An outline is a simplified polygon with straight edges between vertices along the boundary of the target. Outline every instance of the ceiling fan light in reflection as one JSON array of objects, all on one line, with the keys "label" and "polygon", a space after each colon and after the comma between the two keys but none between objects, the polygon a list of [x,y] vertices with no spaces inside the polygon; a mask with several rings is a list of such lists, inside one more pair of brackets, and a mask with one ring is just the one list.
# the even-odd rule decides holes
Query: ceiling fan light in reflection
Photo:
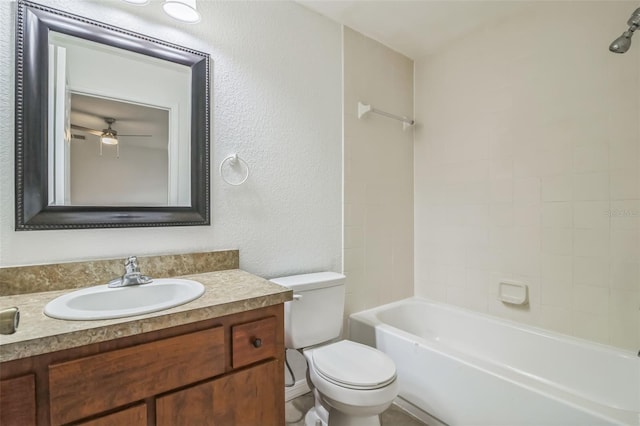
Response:
[{"label": "ceiling fan light in reflection", "polygon": [[110,145],[116,145],[118,144],[118,140],[117,136],[112,133],[108,132],[110,133],[104,133],[101,135],[101,139],[100,139],[103,144]]},{"label": "ceiling fan light in reflection", "polygon": [[144,5],[148,4],[150,0],[122,0],[124,1],[131,4],[140,5]]},{"label": "ceiling fan light in reflection", "polygon": [[101,144],[112,145],[117,145],[118,143],[117,132],[110,126],[117,121],[113,118],[104,118],[105,122],[108,124],[108,128],[103,129],[102,133],[100,137]]},{"label": "ceiling fan light in reflection", "polygon": [[170,16],[178,20],[189,23],[196,23],[202,19],[196,7],[196,0],[165,0],[163,7],[164,11]]}]

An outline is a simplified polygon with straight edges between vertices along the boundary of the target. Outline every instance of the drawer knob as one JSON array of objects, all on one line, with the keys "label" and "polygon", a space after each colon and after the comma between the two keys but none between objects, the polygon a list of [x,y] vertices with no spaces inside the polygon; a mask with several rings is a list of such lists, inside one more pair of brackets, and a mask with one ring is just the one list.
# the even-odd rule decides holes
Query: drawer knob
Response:
[{"label": "drawer knob", "polygon": [[252,343],[255,348],[258,348],[262,346],[262,340],[259,338],[255,338]]}]

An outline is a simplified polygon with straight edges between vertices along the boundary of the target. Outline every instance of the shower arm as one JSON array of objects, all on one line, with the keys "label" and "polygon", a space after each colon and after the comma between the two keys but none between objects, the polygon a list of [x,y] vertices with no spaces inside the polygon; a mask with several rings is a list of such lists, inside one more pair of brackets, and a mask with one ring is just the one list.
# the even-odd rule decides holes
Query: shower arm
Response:
[{"label": "shower arm", "polygon": [[636,30],[640,27],[640,8],[637,8],[632,14],[627,22],[627,24],[629,27],[628,31],[634,32]]}]

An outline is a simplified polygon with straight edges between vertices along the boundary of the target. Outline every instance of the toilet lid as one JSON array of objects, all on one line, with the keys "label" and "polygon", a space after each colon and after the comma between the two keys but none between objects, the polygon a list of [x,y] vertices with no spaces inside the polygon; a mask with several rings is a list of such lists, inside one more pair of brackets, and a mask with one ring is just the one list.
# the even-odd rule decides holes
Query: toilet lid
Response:
[{"label": "toilet lid", "polygon": [[341,386],[356,389],[375,389],[385,386],[395,380],[396,376],[395,364],[390,357],[378,350],[352,341],[344,340],[314,350],[312,356],[315,369],[318,374],[329,381]]}]

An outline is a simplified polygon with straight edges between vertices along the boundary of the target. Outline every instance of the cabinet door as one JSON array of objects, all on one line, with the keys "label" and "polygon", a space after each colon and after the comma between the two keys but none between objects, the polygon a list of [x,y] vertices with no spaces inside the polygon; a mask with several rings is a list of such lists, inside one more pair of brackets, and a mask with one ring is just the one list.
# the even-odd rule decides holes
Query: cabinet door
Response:
[{"label": "cabinet door", "polygon": [[30,374],[25,376],[0,381],[0,425],[5,426],[17,425],[22,426],[35,425],[36,423],[35,375]]},{"label": "cabinet door", "polygon": [[273,360],[247,369],[238,371],[223,377],[161,397],[156,399],[156,420],[158,426],[200,425],[205,426],[279,426],[284,424],[284,389],[278,386],[282,381],[277,379],[283,374],[278,367],[279,361]]}]

